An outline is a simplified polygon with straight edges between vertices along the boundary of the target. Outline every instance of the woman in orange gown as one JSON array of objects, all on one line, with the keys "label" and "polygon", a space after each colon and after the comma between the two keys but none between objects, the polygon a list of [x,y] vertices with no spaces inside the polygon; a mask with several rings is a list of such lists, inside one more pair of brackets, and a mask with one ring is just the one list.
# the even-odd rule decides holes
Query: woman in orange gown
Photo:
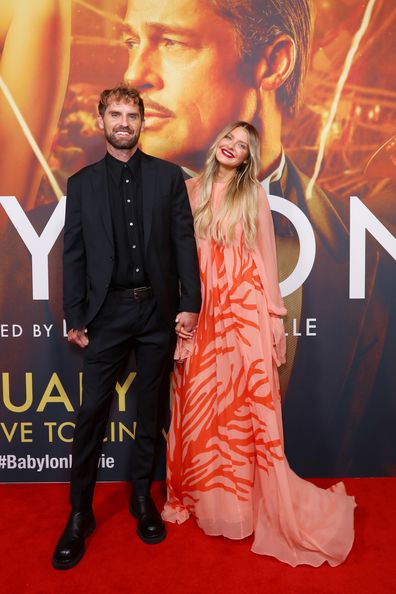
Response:
[{"label": "woman in orange gown", "polygon": [[195,225],[200,268],[203,302],[198,324],[194,337],[180,329],[175,356],[177,360],[173,380],[173,414],[168,439],[167,480],[168,497],[162,516],[167,521],[182,523],[192,514],[205,533],[239,540],[254,533],[252,551],[275,557],[294,566],[301,564],[318,566],[327,560],[330,565],[340,564],[350,551],[354,536],[353,520],[354,498],[347,495],[343,484],[339,483],[326,491],[297,476],[290,468],[284,454],[280,393],[277,367],[285,361],[285,338],[282,318],[286,313],[278,285],[274,233],[270,210],[266,195],[257,180],[259,157],[259,137],[254,127],[244,122],[235,122],[222,131],[210,149],[203,172],[187,184]]}]

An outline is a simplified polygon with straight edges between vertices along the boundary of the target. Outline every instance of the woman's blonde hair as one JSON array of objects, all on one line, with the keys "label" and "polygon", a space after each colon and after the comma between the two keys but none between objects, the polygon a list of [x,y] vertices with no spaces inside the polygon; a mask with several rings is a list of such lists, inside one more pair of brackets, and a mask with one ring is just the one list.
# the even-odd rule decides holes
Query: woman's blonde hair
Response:
[{"label": "woman's blonde hair", "polygon": [[[245,121],[237,121],[226,126],[219,134],[210,148],[207,157],[203,170],[199,177],[198,181],[200,192],[197,209],[194,215],[194,223],[197,236],[205,238],[208,234],[217,244],[228,244],[235,238],[235,226],[241,220],[246,245],[251,249],[256,235],[257,225],[257,217],[258,183],[257,178],[259,167],[260,144],[259,135],[255,127]],[[216,151],[221,140],[228,134],[238,127],[244,128],[247,133],[248,155],[243,163],[236,169],[235,174],[228,183],[222,203],[214,214],[210,203],[214,180],[219,168],[219,164],[216,158]]]}]

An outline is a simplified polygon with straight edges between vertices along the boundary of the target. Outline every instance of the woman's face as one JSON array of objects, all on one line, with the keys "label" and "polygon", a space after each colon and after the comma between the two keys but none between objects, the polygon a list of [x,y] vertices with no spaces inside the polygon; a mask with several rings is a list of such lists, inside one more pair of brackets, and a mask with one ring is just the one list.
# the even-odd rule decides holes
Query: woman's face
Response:
[{"label": "woman's face", "polygon": [[216,152],[216,158],[219,164],[228,168],[235,169],[239,167],[242,163],[246,161],[249,155],[248,136],[246,129],[242,127],[237,127],[227,134],[219,142]]}]

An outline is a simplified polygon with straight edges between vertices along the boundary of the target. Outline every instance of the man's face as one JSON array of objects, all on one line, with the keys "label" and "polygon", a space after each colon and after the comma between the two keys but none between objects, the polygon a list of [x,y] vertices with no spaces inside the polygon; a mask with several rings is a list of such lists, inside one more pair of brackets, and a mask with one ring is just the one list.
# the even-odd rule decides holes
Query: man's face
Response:
[{"label": "man's face", "polygon": [[124,25],[124,39],[129,51],[129,66],[124,78],[139,89],[144,99],[146,128],[142,144],[143,150],[174,161],[193,169],[201,167],[208,148],[217,134],[226,124],[239,119],[253,121],[257,108],[257,92],[247,67],[242,71],[234,29],[228,21],[215,13],[207,0],[129,0]]},{"label": "man's face", "polygon": [[114,148],[124,150],[135,148],[139,140],[140,134],[143,124],[138,106],[131,102],[117,102],[113,99],[107,106],[103,117],[98,116],[99,126],[104,132],[105,137],[109,145]]}]

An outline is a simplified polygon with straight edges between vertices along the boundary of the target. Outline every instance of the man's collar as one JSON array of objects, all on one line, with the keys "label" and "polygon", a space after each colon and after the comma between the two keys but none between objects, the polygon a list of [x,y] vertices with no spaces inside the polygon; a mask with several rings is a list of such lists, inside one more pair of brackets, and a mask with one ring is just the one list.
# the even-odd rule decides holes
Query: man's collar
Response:
[{"label": "man's collar", "polygon": [[127,165],[132,175],[136,181],[140,181],[140,170],[141,152],[138,148],[127,162],[122,161],[116,158],[107,152],[105,157],[106,163],[109,168],[110,173],[115,181],[119,184],[124,166]]}]

